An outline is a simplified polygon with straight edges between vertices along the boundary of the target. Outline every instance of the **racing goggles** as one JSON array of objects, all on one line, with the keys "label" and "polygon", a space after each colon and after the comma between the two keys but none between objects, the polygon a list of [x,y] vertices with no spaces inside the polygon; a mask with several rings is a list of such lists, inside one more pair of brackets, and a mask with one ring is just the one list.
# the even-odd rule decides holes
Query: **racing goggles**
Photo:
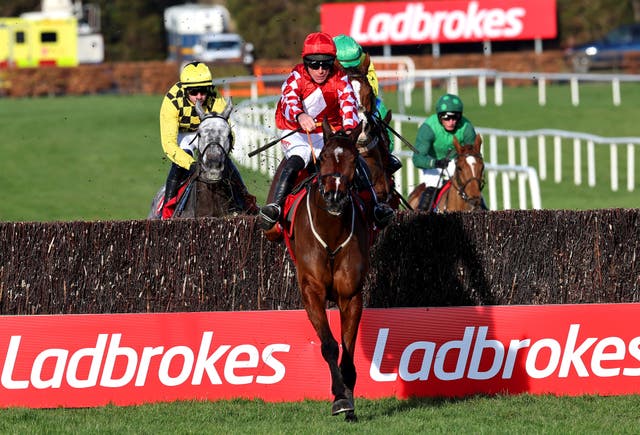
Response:
[{"label": "racing goggles", "polygon": [[199,94],[207,95],[210,91],[210,87],[193,87],[187,89],[187,93],[191,96],[196,96]]},{"label": "racing goggles", "polygon": [[448,112],[441,115],[440,114],[440,119],[445,121],[452,120],[458,121],[461,117],[461,115],[460,113],[452,112]]},{"label": "racing goggles", "polygon": [[317,70],[321,68],[325,70],[329,70],[334,65],[334,61],[333,59],[331,60],[305,60],[304,62],[305,66],[313,70]]}]

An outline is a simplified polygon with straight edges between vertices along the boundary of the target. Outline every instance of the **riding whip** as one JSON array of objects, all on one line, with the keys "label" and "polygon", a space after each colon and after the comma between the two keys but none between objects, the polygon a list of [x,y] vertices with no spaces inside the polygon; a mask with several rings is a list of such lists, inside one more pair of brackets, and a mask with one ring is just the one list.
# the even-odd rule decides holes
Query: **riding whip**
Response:
[{"label": "riding whip", "polygon": [[403,137],[396,131],[387,123],[384,120],[380,119],[381,123],[390,131],[397,137],[415,153],[419,152],[418,151],[414,146]]},{"label": "riding whip", "polygon": [[262,146],[248,153],[248,157],[252,157],[257,154],[271,147],[281,141],[281,140],[301,131],[302,131],[302,127],[292,131],[281,137]]}]

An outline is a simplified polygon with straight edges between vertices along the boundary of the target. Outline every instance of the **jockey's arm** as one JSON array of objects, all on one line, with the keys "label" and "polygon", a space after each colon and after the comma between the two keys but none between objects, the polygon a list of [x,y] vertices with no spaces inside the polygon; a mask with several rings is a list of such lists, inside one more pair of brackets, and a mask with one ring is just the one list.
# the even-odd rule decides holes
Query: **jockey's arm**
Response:
[{"label": "jockey's arm", "polygon": [[379,84],[376,71],[374,65],[372,61],[370,61],[369,67],[367,73],[367,78],[373,90],[375,96],[377,97],[379,93]]},{"label": "jockey's arm", "polygon": [[178,133],[179,129],[178,120],[178,110],[167,97],[162,102],[160,113],[160,130],[161,142],[163,150],[169,159],[174,163],[188,170],[192,163],[195,162],[194,158],[187,153],[178,146]]},{"label": "jockey's arm", "polygon": [[348,77],[346,75],[340,80],[340,84],[337,90],[342,121],[342,127],[346,130],[351,130],[358,126],[359,118],[357,108],[357,101],[354,90]]},{"label": "jockey's arm", "polygon": [[416,167],[426,169],[434,168],[435,158],[431,156],[434,154],[433,146],[435,139],[435,135],[431,127],[424,123],[419,128],[416,139],[415,146],[418,152],[413,154],[412,159],[413,162]]}]

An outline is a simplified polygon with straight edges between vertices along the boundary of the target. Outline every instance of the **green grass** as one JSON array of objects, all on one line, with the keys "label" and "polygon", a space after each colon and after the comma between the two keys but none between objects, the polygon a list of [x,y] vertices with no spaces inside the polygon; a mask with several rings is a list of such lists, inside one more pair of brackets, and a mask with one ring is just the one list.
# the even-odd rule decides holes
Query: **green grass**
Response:
[{"label": "green grass", "polygon": [[[0,112],[11,116],[3,116],[2,125],[3,140],[0,167],[0,221],[53,221],[141,219],[146,217],[153,196],[164,182],[170,165],[160,146],[158,118],[161,96],[88,96],[81,97],[47,98],[10,100],[0,98]],[[246,174],[246,181],[251,190],[266,196],[269,181],[257,174]]]},{"label": "green grass", "polygon": [[141,434],[172,433],[293,434],[369,433],[374,434],[453,433],[459,434],[532,433],[564,434],[637,433],[640,421],[637,411],[640,401],[640,396],[602,397],[597,396],[565,397],[520,395],[521,396],[471,397],[462,399],[356,400],[357,424],[346,423],[342,416],[329,416],[330,403],[326,402],[308,401],[296,403],[265,403],[261,401],[179,402],[127,407],[110,406],[87,409],[30,410],[19,408],[0,411],[0,433],[130,433]]},{"label": "green grass", "polygon": [[[0,221],[49,221],[142,219],[146,217],[153,195],[164,182],[169,166],[160,146],[158,119],[161,96],[126,96],[105,95],[50,98],[16,99],[0,99],[2,141],[0,167]],[[538,107],[536,87],[504,88],[504,105],[497,107],[492,102],[492,93],[487,107],[479,106],[476,88],[461,88],[460,93],[466,103],[465,112],[476,126],[520,130],[551,128],[585,132],[607,137],[639,136],[637,109],[640,105],[640,85],[622,83],[622,106],[613,107],[609,85],[591,84],[581,85],[581,104],[577,107],[571,106],[568,84],[548,86],[546,107]],[[598,180],[596,188],[586,187],[586,174],[582,186],[575,186],[572,181],[571,146],[566,146],[563,158],[563,182],[557,185],[550,177],[541,183],[543,208],[552,209],[583,209],[640,206],[638,191],[626,192],[625,166],[621,167],[620,191],[612,192],[609,187],[608,149],[599,150]],[[268,191],[270,178],[241,169],[246,184],[262,205]],[[409,113],[424,115],[422,90],[417,90]],[[397,97],[387,92],[384,99],[394,111]],[[402,134],[412,142],[415,138],[415,132],[406,127]],[[530,164],[536,165],[535,146],[531,146]],[[640,168],[640,151],[636,156],[636,167]],[[549,163],[552,156],[550,147],[547,158]],[[626,155],[621,149],[620,156],[623,160]]]}]

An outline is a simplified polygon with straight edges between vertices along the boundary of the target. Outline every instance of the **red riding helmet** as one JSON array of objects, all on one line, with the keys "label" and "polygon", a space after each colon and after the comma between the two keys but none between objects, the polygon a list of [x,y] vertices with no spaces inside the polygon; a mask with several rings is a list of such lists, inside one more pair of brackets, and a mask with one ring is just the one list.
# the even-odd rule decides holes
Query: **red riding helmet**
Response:
[{"label": "red riding helmet", "polygon": [[321,55],[325,55],[319,57],[332,58],[336,58],[336,46],[331,36],[326,33],[320,32],[316,32],[308,35],[305,39],[302,52],[302,57],[304,58],[308,56]]}]

